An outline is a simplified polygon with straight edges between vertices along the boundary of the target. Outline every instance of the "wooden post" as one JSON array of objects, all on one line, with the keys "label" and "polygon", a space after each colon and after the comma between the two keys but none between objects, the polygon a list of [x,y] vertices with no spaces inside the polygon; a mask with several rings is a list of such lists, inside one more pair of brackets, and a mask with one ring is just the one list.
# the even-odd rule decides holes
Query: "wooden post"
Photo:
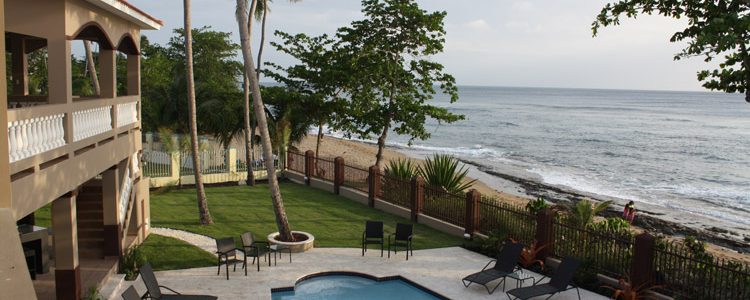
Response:
[{"label": "wooden post", "polygon": [[472,235],[479,229],[480,212],[479,211],[479,202],[481,198],[481,194],[477,189],[472,189],[466,193],[466,206],[465,229],[465,233]]},{"label": "wooden post", "polygon": [[410,194],[411,200],[411,219],[413,222],[417,222],[418,216],[421,212],[424,205],[424,179],[419,176],[415,176],[411,181],[411,190]]},{"label": "wooden post", "polygon": [[345,167],[344,158],[342,157],[336,157],[334,160],[334,193],[338,195],[339,193],[340,195],[340,188],[343,184],[344,183],[345,171]]},{"label": "wooden post", "polygon": [[380,171],[377,166],[371,166],[369,169],[368,184],[369,182],[368,203],[369,207],[374,207],[374,203],[375,199],[380,193],[381,184]]},{"label": "wooden post", "polygon": [[315,155],[314,151],[310,150],[309,150],[305,152],[305,183],[309,186],[311,181],[312,175],[314,171],[315,167]]},{"label": "wooden post", "polygon": [[550,208],[546,208],[541,210],[537,213],[537,218],[536,237],[537,245],[541,246],[548,245],[541,249],[537,254],[537,259],[543,260],[550,255],[554,246],[553,243],[553,225],[554,213]]},{"label": "wooden post", "polygon": [[653,270],[654,270],[653,266],[655,251],[655,237],[647,233],[643,233],[636,236],[635,238],[633,250],[633,257],[631,262],[630,275],[631,285],[635,287],[641,287],[653,283]]}]

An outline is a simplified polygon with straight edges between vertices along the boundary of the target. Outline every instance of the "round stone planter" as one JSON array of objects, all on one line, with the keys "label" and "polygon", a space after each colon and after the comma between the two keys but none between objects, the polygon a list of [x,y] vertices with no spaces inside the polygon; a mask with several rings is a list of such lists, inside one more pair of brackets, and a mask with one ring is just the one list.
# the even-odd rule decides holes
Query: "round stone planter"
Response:
[{"label": "round stone planter", "polygon": [[272,233],[267,236],[267,239],[271,245],[282,245],[290,249],[294,253],[298,253],[307,251],[313,248],[314,238],[312,234],[306,232],[298,231],[292,231],[292,234],[296,237],[305,237],[306,239],[301,241],[295,242],[285,242],[277,240],[276,237],[280,234],[277,232]]}]

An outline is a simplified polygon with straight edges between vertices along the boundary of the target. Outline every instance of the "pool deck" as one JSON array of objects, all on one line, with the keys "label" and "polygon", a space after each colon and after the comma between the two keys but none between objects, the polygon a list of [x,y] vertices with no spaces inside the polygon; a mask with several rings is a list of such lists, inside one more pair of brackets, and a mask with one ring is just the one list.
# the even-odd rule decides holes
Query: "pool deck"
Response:
[{"label": "pool deck", "polygon": [[[197,294],[214,295],[222,299],[254,299],[271,300],[271,288],[292,287],[299,278],[319,272],[344,271],[363,273],[379,277],[383,277],[399,275],[451,299],[508,299],[502,290],[502,285],[490,296],[482,285],[473,284],[466,289],[460,279],[467,275],[480,270],[490,260],[486,256],[458,247],[445,248],[424,250],[415,250],[409,261],[405,261],[405,252],[399,252],[388,260],[386,251],[381,259],[379,249],[371,249],[362,257],[360,248],[316,248],[304,253],[293,254],[291,265],[285,252],[276,265],[269,267],[267,262],[262,262],[258,273],[255,265],[251,265],[246,277],[239,265],[235,273],[230,266],[230,276],[228,281],[222,267],[221,275],[216,275],[216,267],[155,272],[160,285],[166,286],[184,294]],[[107,284],[115,286],[112,299],[121,299],[118,295],[133,283],[140,294],[145,293],[145,287],[139,277],[136,281],[121,283],[111,282]],[[574,289],[557,295],[552,299],[578,299]],[[600,295],[581,289],[581,299],[608,299]],[[517,285],[514,279],[508,279],[507,288],[512,289]],[[530,285],[528,280],[524,286]]]}]

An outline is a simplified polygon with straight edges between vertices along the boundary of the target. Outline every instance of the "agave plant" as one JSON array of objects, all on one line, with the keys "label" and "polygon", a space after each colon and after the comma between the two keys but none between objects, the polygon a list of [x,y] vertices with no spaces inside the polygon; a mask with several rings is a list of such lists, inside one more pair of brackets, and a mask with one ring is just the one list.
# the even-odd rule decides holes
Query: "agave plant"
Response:
[{"label": "agave plant", "polygon": [[587,199],[582,199],[570,207],[570,211],[569,220],[575,225],[583,227],[593,224],[594,218],[595,216],[609,207],[612,203],[612,201],[606,201],[595,203]]},{"label": "agave plant", "polygon": [[432,158],[426,158],[423,166],[419,168],[418,173],[425,179],[425,183],[431,186],[435,186],[440,187],[451,193],[460,193],[472,187],[476,180],[465,182],[464,181],[469,170],[462,166],[459,167],[459,160],[450,155],[440,154],[434,154]]},{"label": "agave plant", "polygon": [[[537,256],[540,251],[549,245],[545,245],[539,246],[536,240],[534,240],[529,247],[524,247],[521,254],[519,258],[519,262],[524,268],[528,269],[535,264],[539,264],[540,267],[543,271],[544,267],[544,263],[542,260],[536,259]],[[516,243],[516,240],[512,240],[513,243]]]},{"label": "agave plant", "polygon": [[395,178],[403,180],[410,180],[418,175],[418,166],[409,159],[405,159],[399,158],[401,159],[389,161],[388,165],[385,167],[384,171],[385,175]]}]

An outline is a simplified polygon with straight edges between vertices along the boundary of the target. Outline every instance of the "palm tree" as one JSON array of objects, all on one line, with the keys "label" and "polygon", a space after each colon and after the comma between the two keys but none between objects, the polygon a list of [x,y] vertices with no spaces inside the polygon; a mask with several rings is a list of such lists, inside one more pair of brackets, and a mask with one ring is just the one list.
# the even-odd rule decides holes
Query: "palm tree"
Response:
[{"label": "palm tree", "polygon": [[[265,112],[260,91],[260,86],[257,80],[251,83],[251,87],[255,117],[261,134],[261,140],[266,167],[268,174],[268,178],[277,225],[281,240],[288,241],[295,241],[284,209],[283,200],[280,191],[277,177],[276,176],[271,142]],[[236,17],[238,21],[245,72],[249,78],[257,78],[257,74],[252,57],[251,47],[248,29],[247,5],[246,0],[237,0]]]},{"label": "palm tree", "polygon": [[587,199],[582,199],[576,203],[570,208],[571,212],[569,217],[571,222],[576,225],[582,227],[587,226],[593,223],[595,216],[608,208],[614,201],[605,201],[594,203]]},{"label": "palm tree", "polygon": [[[250,81],[246,73],[243,71],[243,83],[244,105],[243,109],[244,111],[244,123],[245,145],[245,155],[247,171],[247,176],[246,185],[255,186],[254,169],[253,171],[254,159],[254,144],[253,142],[255,134],[255,126],[251,126],[251,122],[254,123],[255,119],[251,120],[250,107],[251,107],[250,100]],[[258,0],[252,0],[250,11],[248,18],[251,19],[254,14],[255,14]],[[253,20],[248,20],[248,38],[251,40]]]},{"label": "palm tree", "polygon": [[209,211],[202,178],[200,162],[198,158],[198,153],[199,149],[198,144],[196,113],[196,105],[193,68],[192,35],[191,31],[190,14],[190,0],[184,0],[184,40],[185,44],[186,64],[187,93],[189,113],[190,139],[191,139],[193,167],[195,176],[195,181],[200,221],[202,225],[212,224],[213,221]]},{"label": "palm tree", "polygon": [[92,83],[94,90],[94,95],[100,96],[101,92],[95,65],[94,62],[93,53],[91,47],[91,42],[87,40],[84,40],[83,43],[85,51],[87,71],[90,73]]}]

